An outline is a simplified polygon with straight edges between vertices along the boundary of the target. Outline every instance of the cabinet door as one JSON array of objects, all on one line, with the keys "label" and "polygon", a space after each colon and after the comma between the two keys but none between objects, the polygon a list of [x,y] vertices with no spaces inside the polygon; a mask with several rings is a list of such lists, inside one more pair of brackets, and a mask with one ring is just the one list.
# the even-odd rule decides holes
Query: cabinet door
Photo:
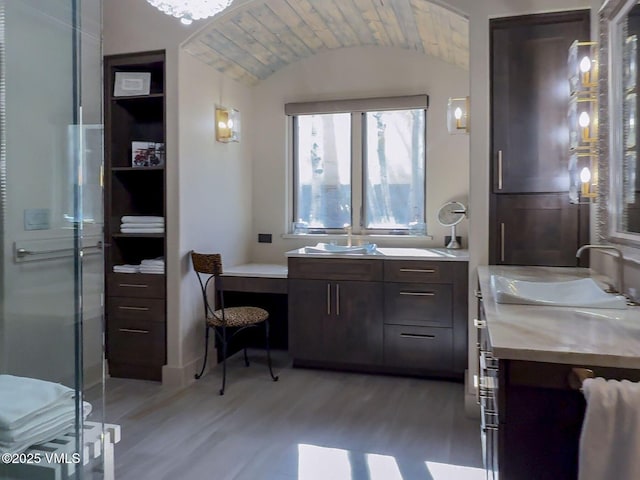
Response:
[{"label": "cabinet door", "polygon": [[536,15],[491,21],[492,156],[493,193],[567,192],[569,188],[568,170],[569,138],[566,129],[569,98],[567,57],[569,47],[574,40],[589,40],[589,11]]},{"label": "cabinet door", "polygon": [[576,266],[575,252],[581,243],[580,206],[569,204],[566,194],[538,195],[497,195],[495,199],[496,205],[496,221],[493,225],[495,230],[491,234],[492,241],[490,263],[495,264],[560,266]]},{"label": "cabinet door", "polygon": [[335,282],[331,283],[333,305],[331,315],[325,317],[323,344],[327,361],[339,363],[367,365],[378,365],[382,363],[383,319],[383,292],[382,283],[374,282],[355,282]]},{"label": "cabinet door", "polygon": [[330,297],[328,295],[332,285],[328,281],[315,280],[290,279],[288,287],[289,348],[292,358],[297,359],[315,361],[323,361],[326,357],[322,343],[323,339],[323,328],[324,320],[331,311]]}]

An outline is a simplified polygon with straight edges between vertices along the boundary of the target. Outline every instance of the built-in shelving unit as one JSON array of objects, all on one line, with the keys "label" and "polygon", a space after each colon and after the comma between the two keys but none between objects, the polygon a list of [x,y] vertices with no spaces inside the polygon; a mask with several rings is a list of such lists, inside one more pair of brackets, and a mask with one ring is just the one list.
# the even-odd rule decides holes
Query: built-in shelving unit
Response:
[{"label": "built-in shelving unit", "polygon": [[[164,233],[121,233],[121,220],[123,216],[150,216],[165,217],[166,208],[165,193],[166,178],[165,171],[166,159],[165,78],[165,55],[163,51],[147,52],[106,56],[104,60],[105,97],[105,173],[104,177],[106,254],[105,261],[106,289],[107,356],[110,376],[156,380],[162,380],[162,367],[166,362],[166,274],[115,273],[112,268],[117,265],[139,265],[142,260],[164,257],[166,250],[166,238]],[[134,166],[133,142],[145,142],[164,145],[163,160],[158,166]],[[147,90],[145,83],[137,80],[128,86],[140,86],[142,92],[127,96],[115,96],[115,86],[127,73],[150,74]]]}]

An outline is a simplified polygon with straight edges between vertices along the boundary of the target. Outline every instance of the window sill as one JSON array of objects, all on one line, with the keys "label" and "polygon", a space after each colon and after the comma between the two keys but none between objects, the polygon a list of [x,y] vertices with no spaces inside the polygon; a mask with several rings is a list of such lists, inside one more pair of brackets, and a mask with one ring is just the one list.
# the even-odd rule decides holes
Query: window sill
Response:
[{"label": "window sill", "polygon": [[[356,242],[363,240],[377,240],[375,239],[386,240],[410,239],[417,240],[421,239],[424,240],[433,240],[433,236],[427,235],[382,234],[366,234],[362,235],[358,234],[352,234],[352,240]],[[296,239],[298,240],[308,238],[322,240],[340,240],[348,238],[346,234],[282,234],[280,238],[287,239]]]}]

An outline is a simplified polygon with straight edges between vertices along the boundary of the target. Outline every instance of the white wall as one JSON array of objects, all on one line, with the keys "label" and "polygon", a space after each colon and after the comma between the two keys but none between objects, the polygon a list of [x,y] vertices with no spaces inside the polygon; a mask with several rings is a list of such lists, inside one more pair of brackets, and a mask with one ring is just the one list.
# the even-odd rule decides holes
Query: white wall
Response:
[{"label": "white wall", "polygon": [[[179,202],[179,244],[177,253],[180,263],[180,328],[178,336],[182,340],[177,352],[175,347],[169,351],[168,365],[163,374],[163,380],[170,374],[174,380],[166,378],[166,382],[184,384],[192,379],[204,350],[203,339],[204,331],[202,301],[199,284],[193,271],[188,253],[192,249],[202,253],[222,253],[223,267],[245,263],[249,260],[249,239],[251,235],[252,205],[251,180],[252,176],[251,149],[253,111],[250,89],[224,76],[183,51],[179,58]],[[220,143],[215,141],[215,104],[238,109],[241,115],[242,134],[240,143]]]},{"label": "white wall", "polygon": [[[193,380],[193,374],[203,352],[203,329],[199,286],[185,254],[192,249],[222,253],[224,265],[248,262],[251,209],[250,143],[245,140],[238,144],[226,145],[214,143],[213,107],[217,103],[240,109],[242,118],[244,139],[251,139],[251,105],[247,89],[220,75],[213,69],[196,61],[180,51],[180,45],[207,21],[198,21],[189,26],[162,13],[144,1],[118,0],[105,0],[103,4],[103,43],[104,55],[166,49],[166,77],[165,81],[167,133],[166,191],[167,231],[167,365],[163,371],[163,384],[182,385]],[[237,0],[229,13],[244,2]]]},{"label": "white wall", "polygon": [[[285,264],[284,252],[308,244],[308,239],[281,238],[288,232],[292,177],[288,155],[287,118],[284,114],[284,104],[290,102],[428,94],[430,104],[427,113],[427,228],[434,240],[396,238],[384,241],[377,237],[374,241],[380,245],[397,245],[444,246],[444,236],[450,234],[450,229],[440,226],[436,219],[437,208],[447,201],[456,200],[468,203],[469,142],[467,135],[448,135],[446,125],[446,105],[449,97],[462,97],[468,94],[468,71],[418,52],[392,48],[355,47],[324,52],[285,67],[258,84],[253,90],[255,127],[253,139],[254,153],[253,183],[254,187],[253,207],[254,215],[251,257],[253,261]],[[257,244],[257,233],[272,233],[273,244]],[[467,223],[462,221],[458,230],[466,245]]]}]

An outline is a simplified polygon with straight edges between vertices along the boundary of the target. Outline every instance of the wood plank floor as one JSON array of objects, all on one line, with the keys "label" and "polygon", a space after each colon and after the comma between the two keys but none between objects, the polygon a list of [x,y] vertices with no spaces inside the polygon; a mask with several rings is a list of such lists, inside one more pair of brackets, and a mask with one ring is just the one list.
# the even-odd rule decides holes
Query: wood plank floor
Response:
[{"label": "wood plank floor", "polygon": [[246,369],[239,354],[231,358],[228,365],[227,390],[224,396],[218,396],[222,369],[217,367],[188,388],[170,391],[153,382],[116,379],[107,380],[106,421],[122,426],[122,441],[115,447],[117,480],[175,479],[184,480],[431,480],[483,479],[478,421],[465,418],[463,384],[452,382],[291,368],[286,352],[275,352],[274,371],[281,377],[278,382],[270,381],[263,352],[257,351],[250,354],[251,366]]}]

